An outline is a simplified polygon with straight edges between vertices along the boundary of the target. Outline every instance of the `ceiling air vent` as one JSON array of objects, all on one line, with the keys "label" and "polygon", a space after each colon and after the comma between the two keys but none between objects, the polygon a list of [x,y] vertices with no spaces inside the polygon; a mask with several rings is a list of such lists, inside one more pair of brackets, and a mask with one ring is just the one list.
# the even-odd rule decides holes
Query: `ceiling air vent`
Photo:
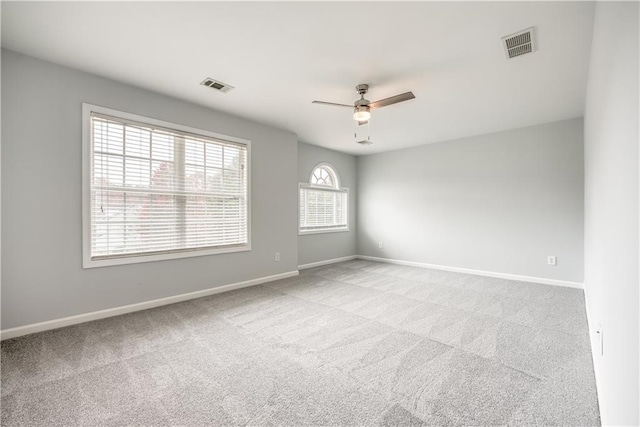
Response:
[{"label": "ceiling air vent", "polygon": [[234,89],[234,87],[225,83],[216,80],[211,78],[207,78],[201,82],[201,86],[202,85],[218,90],[218,91],[226,93],[233,89]]},{"label": "ceiling air vent", "polygon": [[534,35],[534,26],[521,31],[504,37],[502,39],[507,59],[509,59],[536,51],[535,50]]}]

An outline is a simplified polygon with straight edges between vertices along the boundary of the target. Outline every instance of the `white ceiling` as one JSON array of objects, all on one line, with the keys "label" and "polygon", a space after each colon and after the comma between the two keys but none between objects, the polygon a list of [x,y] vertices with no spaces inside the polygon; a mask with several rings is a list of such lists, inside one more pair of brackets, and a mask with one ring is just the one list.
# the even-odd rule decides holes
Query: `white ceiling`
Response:
[{"label": "white ceiling", "polygon": [[[299,3],[197,2],[86,3],[66,2],[2,2],[2,47],[235,114],[296,132],[300,141],[361,155],[576,117],[583,115],[588,58],[592,30],[593,2],[434,2],[420,3],[344,2]],[[372,85],[367,98],[373,101],[411,90],[416,99],[374,111],[371,123],[372,146],[358,146],[353,137],[355,126],[351,110],[310,104],[315,99],[349,104],[358,98],[354,87],[361,82]],[[532,26],[537,27],[538,52],[507,61],[499,38]],[[198,84],[207,76],[237,87],[226,95]]]}]

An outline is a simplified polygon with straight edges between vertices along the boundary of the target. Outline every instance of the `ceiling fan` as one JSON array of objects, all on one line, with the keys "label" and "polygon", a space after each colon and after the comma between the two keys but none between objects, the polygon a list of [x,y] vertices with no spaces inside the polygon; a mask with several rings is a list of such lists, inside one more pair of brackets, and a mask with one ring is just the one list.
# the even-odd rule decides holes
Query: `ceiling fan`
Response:
[{"label": "ceiling fan", "polygon": [[315,100],[311,103],[325,105],[352,108],[354,109],[354,118],[358,123],[360,125],[366,124],[371,116],[370,111],[390,105],[416,98],[411,91],[373,102],[371,102],[363,97],[368,92],[369,86],[368,84],[360,84],[356,86],[356,90],[360,95],[360,99],[356,100],[353,105],[320,101]]}]

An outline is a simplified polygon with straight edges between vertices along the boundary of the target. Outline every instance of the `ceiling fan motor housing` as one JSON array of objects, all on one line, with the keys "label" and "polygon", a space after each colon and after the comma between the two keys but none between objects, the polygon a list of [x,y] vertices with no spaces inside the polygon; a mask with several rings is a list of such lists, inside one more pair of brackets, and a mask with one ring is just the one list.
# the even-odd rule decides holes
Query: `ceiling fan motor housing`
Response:
[{"label": "ceiling fan motor housing", "polygon": [[[357,91],[360,95],[362,97],[354,102],[355,112],[360,111],[361,111],[360,107],[363,106],[368,106],[371,102],[363,97],[368,91],[369,85],[367,84],[360,84],[355,87]],[[368,107],[367,110],[368,112]]]}]

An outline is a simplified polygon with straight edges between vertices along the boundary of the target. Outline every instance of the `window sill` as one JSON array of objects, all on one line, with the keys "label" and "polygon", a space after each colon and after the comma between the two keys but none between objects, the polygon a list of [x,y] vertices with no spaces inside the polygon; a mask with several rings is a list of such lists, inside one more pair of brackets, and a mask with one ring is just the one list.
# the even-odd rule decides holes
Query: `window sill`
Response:
[{"label": "window sill", "polygon": [[306,235],[322,234],[329,233],[333,233],[348,232],[349,228],[343,228],[339,229],[324,229],[320,230],[304,231],[300,231],[299,229],[298,234],[299,236]]},{"label": "window sill", "polygon": [[188,258],[238,252],[251,251],[251,245],[227,248],[215,248],[198,250],[198,249],[182,252],[158,254],[154,255],[126,256],[128,257],[105,259],[93,260],[87,256],[83,259],[83,269],[121,265],[142,263],[158,261]]}]

